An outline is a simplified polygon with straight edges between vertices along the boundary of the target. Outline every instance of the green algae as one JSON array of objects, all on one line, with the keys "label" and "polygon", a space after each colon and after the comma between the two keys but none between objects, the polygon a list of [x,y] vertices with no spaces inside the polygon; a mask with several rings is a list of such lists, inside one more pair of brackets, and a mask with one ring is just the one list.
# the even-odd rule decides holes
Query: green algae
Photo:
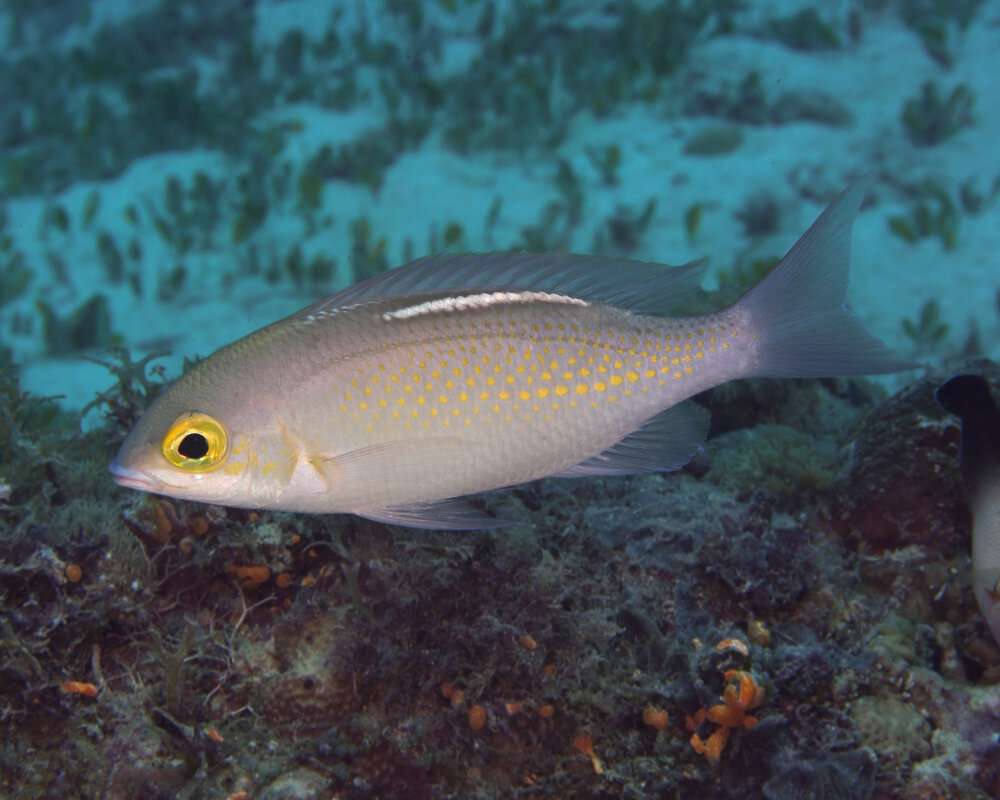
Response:
[{"label": "green algae", "polygon": [[738,148],[743,142],[743,133],[739,127],[732,125],[714,125],[701,128],[693,133],[684,144],[684,152],[690,156],[711,157],[729,154]]},{"label": "green algae", "polygon": [[815,8],[808,7],[790,16],[773,19],[770,23],[771,33],[776,39],[792,49],[803,51],[839,50],[843,45],[842,38],[833,25],[823,19]]},{"label": "green algae", "polygon": [[906,101],[901,113],[901,121],[908,138],[915,144],[922,147],[933,147],[951,138],[974,122],[973,111],[976,96],[966,84],[958,84],[945,96],[935,81],[926,81],[922,86],[920,95]]},{"label": "green algae", "polygon": [[938,348],[948,335],[950,327],[942,318],[940,306],[936,300],[930,299],[924,302],[916,319],[903,319],[902,324],[903,331],[912,344],[915,354],[919,356],[925,355]]},{"label": "green algae", "polygon": [[835,448],[831,443],[819,441],[807,434],[785,425],[765,424],[740,433],[736,442],[730,445],[728,458],[712,465],[705,477],[709,480],[732,489],[739,495],[746,496],[760,489],[792,498],[799,502],[822,493],[833,485],[837,474],[838,460]]}]

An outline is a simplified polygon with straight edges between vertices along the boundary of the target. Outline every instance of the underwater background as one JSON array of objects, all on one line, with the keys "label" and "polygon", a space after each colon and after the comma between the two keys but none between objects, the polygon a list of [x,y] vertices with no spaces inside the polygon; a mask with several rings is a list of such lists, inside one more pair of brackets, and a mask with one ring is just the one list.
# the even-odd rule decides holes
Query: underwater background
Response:
[{"label": "underwater background", "polygon": [[[958,473],[959,423],[934,403],[934,388],[961,368],[982,371],[1000,397],[1000,163],[999,0],[774,1],[226,0],[4,0],[0,25],[0,795],[15,798],[569,798],[1000,798],[1000,649],[978,614],[969,579],[970,519]],[[709,443],[685,470],[668,475],[541,482],[485,496],[483,506],[515,523],[495,532],[417,532],[350,517],[257,513],[156,498],[114,487],[106,465],[147,402],[192,360],[345,286],[427,253],[508,250],[579,252],[676,264],[707,257],[705,308],[725,305],[772,267],[838,191],[868,173],[871,187],[854,229],[850,306],[870,330],[926,369],[875,380],[749,381],[724,385],[698,398],[713,415]]]}]

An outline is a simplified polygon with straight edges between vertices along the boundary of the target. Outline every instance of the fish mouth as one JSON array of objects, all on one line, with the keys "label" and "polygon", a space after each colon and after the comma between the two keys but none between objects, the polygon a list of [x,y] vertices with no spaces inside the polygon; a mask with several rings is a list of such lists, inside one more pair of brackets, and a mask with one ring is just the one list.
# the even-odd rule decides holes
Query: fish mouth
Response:
[{"label": "fish mouth", "polygon": [[114,459],[109,466],[109,471],[116,484],[129,488],[151,492],[160,492],[166,486],[163,482],[144,472],[125,468]]}]

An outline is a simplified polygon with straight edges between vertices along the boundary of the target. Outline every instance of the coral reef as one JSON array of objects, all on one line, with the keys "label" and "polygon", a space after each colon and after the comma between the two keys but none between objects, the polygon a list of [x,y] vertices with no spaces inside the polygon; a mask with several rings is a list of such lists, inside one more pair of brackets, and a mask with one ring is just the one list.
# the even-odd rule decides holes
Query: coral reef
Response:
[{"label": "coral reef", "polygon": [[[517,522],[495,533],[415,533],[360,520],[229,511],[106,489],[99,465],[111,452],[119,423],[155,392],[148,363],[123,358],[103,404],[110,426],[81,439],[72,419],[18,391],[15,370],[5,373],[3,456],[17,471],[5,471],[0,569],[3,615],[1,788],[13,796],[57,795],[71,786],[84,797],[327,797],[508,797],[544,792],[581,797],[798,797],[989,796],[996,788],[996,744],[990,732],[1000,705],[1000,653],[983,627],[958,565],[967,557],[967,523],[958,492],[954,426],[932,402],[930,378],[888,401],[856,382],[752,383],[707,394],[725,431],[680,475],[566,482],[554,479],[483,498],[492,511]],[[791,465],[815,461],[823,480],[783,479],[765,491],[752,478],[782,473],[767,449],[802,449]],[[841,447],[839,459],[811,439]]]}]

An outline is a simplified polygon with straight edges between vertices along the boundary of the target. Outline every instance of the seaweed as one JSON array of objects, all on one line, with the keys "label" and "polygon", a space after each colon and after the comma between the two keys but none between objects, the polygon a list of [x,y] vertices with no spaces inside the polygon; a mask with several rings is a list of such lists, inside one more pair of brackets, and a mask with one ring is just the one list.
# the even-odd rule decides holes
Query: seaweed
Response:
[{"label": "seaweed", "polygon": [[499,220],[503,205],[503,199],[501,195],[496,195],[491,203],[483,223],[483,240],[488,246],[493,247],[494,235],[494,231]]},{"label": "seaweed", "polygon": [[558,3],[516,5],[502,23],[486,22],[479,29],[489,32],[480,52],[465,71],[443,85],[445,141],[460,153],[476,149],[536,150],[551,151],[564,139],[573,115],[586,110],[603,118],[628,101],[653,102],[660,94],[663,78],[674,73],[684,61],[696,34],[724,15],[726,3],[706,4],[674,0],[648,7],[631,0],[614,8],[606,24],[584,23],[567,27]]},{"label": "seaweed", "polygon": [[24,256],[20,251],[4,248],[4,252],[0,253],[2,264],[0,268],[0,309],[21,297],[27,289],[33,278],[33,271],[26,265]]},{"label": "seaweed", "polygon": [[[710,89],[695,87],[684,100],[684,109],[687,114],[693,116],[705,115],[719,117],[730,121],[755,125],[765,124],[771,116],[771,108],[766,95],[761,74],[756,70],[749,70],[736,85],[726,82],[718,89]],[[707,130],[714,130],[716,126],[712,126]]]},{"label": "seaweed", "polygon": [[957,245],[960,218],[958,207],[948,190],[935,180],[927,179],[919,188],[919,198],[908,215],[894,215],[888,218],[887,223],[891,232],[908,243],[915,244],[921,239],[933,237],[938,239],[945,250],[951,252]]},{"label": "seaweed", "polygon": [[946,3],[939,0],[910,0],[899,4],[902,18],[905,24],[919,36],[927,54],[941,66],[947,69],[953,66],[956,43],[962,33],[969,27],[982,4],[984,0],[952,0]]},{"label": "seaweed", "polygon": [[105,360],[93,358],[89,360],[106,368],[115,379],[115,383],[105,391],[97,393],[96,397],[81,410],[81,418],[93,410],[99,411],[114,438],[121,442],[138,420],[142,413],[165,386],[165,368],[161,365],[152,365],[153,361],[168,356],[166,352],[151,352],[134,362],[129,352],[125,347],[113,347],[108,352],[109,358]]},{"label": "seaweed", "polygon": [[656,198],[649,198],[641,210],[619,203],[612,215],[605,220],[604,228],[595,235],[594,252],[608,251],[625,254],[631,253],[638,248],[653,219],[657,206]]},{"label": "seaweed", "polygon": [[689,242],[694,242],[700,229],[704,211],[704,203],[697,202],[690,205],[685,211],[683,219],[683,225],[685,237]]},{"label": "seaweed", "polygon": [[98,236],[97,243],[98,254],[106,276],[111,283],[116,284],[121,282],[125,275],[123,258],[111,234],[106,231],[101,231]]},{"label": "seaweed", "polygon": [[303,76],[306,40],[302,30],[298,28],[291,28],[282,37],[275,48],[274,53],[275,66],[278,75],[285,79],[299,79]]},{"label": "seaweed", "polygon": [[5,363],[0,368],[0,462],[3,466],[2,480],[4,485],[1,509],[24,500],[11,485],[19,486],[30,481],[38,476],[39,466],[46,460],[42,454],[46,451],[54,433],[58,430],[59,410],[53,398],[38,397],[21,391],[18,367]]},{"label": "seaweed", "polygon": [[55,356],[63,356],[73,353],[107,347],[116,337],[112,330],[111,315],[106,297],[100,293],[91,295],[66,316],[60,316],[53,307],[43,300],[37,300],[35,305],[42,318],[42,336],[48,353]]},{"label": "seaweed", "polygon": [[569,248],[573,230],[579,225],[584,203],[584,194],[581,180],[567,160],[559,158],[553,182],[560,198],[544,205],[538,222],[521,228],[521,241],[513,247],[531,252],[550,252],[565,251]]},{"label": "seaweed", "polygon": [[903,319],[902,324],[902,329],[913,345],[916,356],[925,355],[937,347],[944,341],[950,330],[949,325],[943,320],[939,303],[934,299],[928,299],[922,306],[917,319]]},{"label": "seaweed", "polygon": [[908,138],[916,145],[922,147],[933,147],[949,139],[974,122],[972,110],[975,103],[975,96],[966,84],[960,84],[952,89],[947,97],[943,96],[936,82],[927,80],[922,86],[920,95],[905,102],[901,115],[901,120]]},{"label": "seaweed", "polygon": [[689,155],[705,157],[711,157],[729,154],[738,148],[742,144],[744,137],[741,129],[733,125],[715,125],[701,128],[693,133],[684,144],[684,152]]},{"label": "seaweed", "polygon": [[374,236],[370,221],[367,217],[358,217],[350,223],[351,246],[350,261],[354,281],[357,282],[386,271],[389,267],[387,251],[389,242],[385,236]]},{"label": "seaweed", "polygon": [[182,264],[177,264],[172,268],[160,274],[158,278],[157,289],[157,299],[165,303],[171,302],[177,298],[183,290],[187,280],[188,274],[187,268]]},{"label": "seaweed", "polygon": [[776,99],[769,111],[769,121],[779,124],[801,121],[812,122],[832,127],[845,127],[852,122],[853,116],[846,106],[834,95],[814,87],[804,90],[790,90],[783,93]]},{"label": "seaweed", "polygon": [[238,245],[250,238],[262,225],[270,210],[270,203],[266,182],[266,172],[250,168],[238,176],[236,184],[238,194],[235,210],[236,215],[232,225],[232,243]]},{"label": "seaweed", "polygon": [[602,182],[605,186],[613,186],[618,184],[618,171],[621,165],[621,149],[616,143],[598,148],[588,147],[585,151],[588,158],[600,174]]},{"label": "seaweed", "polygon": [[744,236],[748,238],[754,238],[775,233],[779,229],[781,216],[777,201],[769,194],[765,192],[747,198],[741,208],[735,213],[735,217],[742,223]]},{"label": "seaweed", "polygon": [[808,7],[790,16],[770,20],[770,31],[776,39],[792,49],[803,51],[816,51],[840,49],[843,45],[841,38],[834,27],[822,18],[816,8]]},{"label": "seaweed", "polygon": [[[158,207],[151,202],[145,203],[148,216],[160,237],[171,249],[175,257],[183,256],[196,246],[202,249],[208,249],[214,245],[216,231],[222,220],[221,206],[224,188],[222,180],[217,182],[202,171],[197,171],[188,186],[178,176],[172,175],[167,179],[164,185],[162,206]],[[134,206],[128,206],[125,213],[127,221],[134,226],[139,225],[138,214]]]}]

